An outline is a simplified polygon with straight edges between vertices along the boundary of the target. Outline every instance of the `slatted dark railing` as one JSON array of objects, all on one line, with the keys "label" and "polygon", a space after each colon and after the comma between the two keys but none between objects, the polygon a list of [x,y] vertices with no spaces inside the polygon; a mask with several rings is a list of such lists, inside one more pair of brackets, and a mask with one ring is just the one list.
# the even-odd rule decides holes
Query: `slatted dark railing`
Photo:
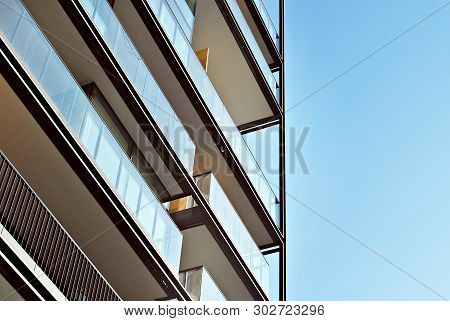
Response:
[{"label": "slatted dark railing", "polygon": [[121,299],[90,261],[49,210],[0,150],[0,217],[1,229],[6,229],[9,233],[68,300],[76,301],[85,300],[120,301]]}]

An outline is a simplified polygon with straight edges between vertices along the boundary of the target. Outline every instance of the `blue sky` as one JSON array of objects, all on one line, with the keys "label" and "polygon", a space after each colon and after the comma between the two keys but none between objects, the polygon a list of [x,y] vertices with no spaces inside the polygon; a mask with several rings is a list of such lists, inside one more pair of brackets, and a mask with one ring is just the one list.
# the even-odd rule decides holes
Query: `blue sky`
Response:
[{"label": "blue sky", "polygon": [[[304,175],[295,159],[295,170],[288,173],[288,300],[439,300],[450,297],[450,16],[450,4],[287,113],[288,131],[295,128],[295,136],[288,135],[288,152],[296,144],[302,129],[308,125],[311,129],[303,148],[303,154],[311,174]],[[444,4],[444,0],[340,0],[286,0],[286,29],[287,109],[294,105]],[[271,0],[266,0],[267,7],[271,7]]]}]

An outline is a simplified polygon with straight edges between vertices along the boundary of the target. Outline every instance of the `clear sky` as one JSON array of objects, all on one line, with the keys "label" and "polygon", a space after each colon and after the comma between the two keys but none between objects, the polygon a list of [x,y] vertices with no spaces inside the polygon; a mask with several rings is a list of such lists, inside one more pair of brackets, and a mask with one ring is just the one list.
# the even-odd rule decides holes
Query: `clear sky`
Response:
[{"label": "clear sky", "polygon": [[[295,159],[288,157],[289,166],[296,165],[287,175],[288,224],[288,300],[441,300],[450,296],[450,5],[442,9],[294,108],[290,108],[427,16],[447,1],[440,0],[286,0],[287,132],[295,131],[294,135],[287,134],[288,151],[292,152],[304,126],[311,129],[302,150],[310,173],[306,176]],[[270,0],[266,0],[267,7],[271,8]]]}]

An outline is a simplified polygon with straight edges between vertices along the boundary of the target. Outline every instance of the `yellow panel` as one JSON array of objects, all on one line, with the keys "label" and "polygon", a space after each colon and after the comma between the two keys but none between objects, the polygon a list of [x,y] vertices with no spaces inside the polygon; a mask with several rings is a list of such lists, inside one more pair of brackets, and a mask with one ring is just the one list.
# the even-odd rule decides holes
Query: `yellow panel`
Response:
[{"label": "yellow panel", "polygon": [[209,48],[205,48],[207,49],[203,49],[196,52],[197,56],[199,59],[202,65],[206,72],[207,72],[208,66],[209,52]]},{"label": "yellow panel", "polygon": [[179,211],[184,210],[188,208],[188,197],[184,197],[170,202],[169,213],[174,213]]}]

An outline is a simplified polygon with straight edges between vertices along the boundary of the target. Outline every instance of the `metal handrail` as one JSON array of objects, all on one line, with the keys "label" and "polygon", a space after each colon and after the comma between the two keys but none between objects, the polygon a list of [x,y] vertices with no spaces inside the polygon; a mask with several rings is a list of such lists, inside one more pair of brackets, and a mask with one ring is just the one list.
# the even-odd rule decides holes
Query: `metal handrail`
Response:
[{"label": "metal handrail", "polygon": [[19,244],[69,301],[121,301],[120,297],[84,253],[38,196],[0,149],[0,223]]}]

